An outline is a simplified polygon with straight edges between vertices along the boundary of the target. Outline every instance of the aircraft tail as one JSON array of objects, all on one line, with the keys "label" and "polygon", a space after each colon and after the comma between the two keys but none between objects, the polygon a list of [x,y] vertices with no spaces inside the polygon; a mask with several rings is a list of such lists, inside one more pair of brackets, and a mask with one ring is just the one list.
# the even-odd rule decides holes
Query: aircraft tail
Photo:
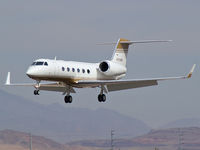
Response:
[{"label": "aircraft tail", "polygon": [[111,60],[112,61],[118,64],[120,64],[124,66],[126,66],[126,62],[127,58],[128,50],[130,43],[129,43],[130,41],[126,39],[120,38],[117,43],[112,57]]},{"label": "aircraft tail", "polygon": [[113,55],[111,59],[111,61],[121,65],[126,66],[127,58],[128,53],[129,45],[139,43],[147,43],[162,42],[169,42],[172,40],[153,40],[137,41],[132,41],[122,38],[120,38],[117,43],[115,49],[113,53]]}]

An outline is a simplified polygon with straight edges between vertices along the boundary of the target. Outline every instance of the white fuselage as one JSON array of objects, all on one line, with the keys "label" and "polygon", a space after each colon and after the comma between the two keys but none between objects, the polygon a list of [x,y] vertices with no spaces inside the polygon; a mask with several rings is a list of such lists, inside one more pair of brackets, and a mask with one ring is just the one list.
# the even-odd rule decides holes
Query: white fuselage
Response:
[{"label": "white fuselage", "polygon": [[35,80],[41,81],[42,80],[53,81],[57,81],[64,82],[68,84],[72,84],[75,83],[80,80],[114,80],[119,79],[125,76],[126,70],[125,66],[123,70],[119,70],[119,73],[118,73],[114,75],[107,75],[100,71],[99,67],[99,63],[87,63],[83,62],[67,61],[59,60],[43,59],[39,59],[33,62],[36,64],[31,65],[28,69],[26,74],[31,78]]}]

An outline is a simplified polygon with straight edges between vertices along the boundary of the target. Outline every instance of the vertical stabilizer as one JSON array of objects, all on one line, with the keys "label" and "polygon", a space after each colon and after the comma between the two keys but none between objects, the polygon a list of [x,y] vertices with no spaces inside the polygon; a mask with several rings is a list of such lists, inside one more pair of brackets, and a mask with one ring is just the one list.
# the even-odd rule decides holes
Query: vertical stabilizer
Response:
[{"label": "vertical stabilizer", "polygon": [[126,66],[126,63],[128,51],[129,46],[130,42],[129,44],[130,41],[126,39],[120,38],[117,43],[111,60],[112,61],[116,63],[121,65]]}]

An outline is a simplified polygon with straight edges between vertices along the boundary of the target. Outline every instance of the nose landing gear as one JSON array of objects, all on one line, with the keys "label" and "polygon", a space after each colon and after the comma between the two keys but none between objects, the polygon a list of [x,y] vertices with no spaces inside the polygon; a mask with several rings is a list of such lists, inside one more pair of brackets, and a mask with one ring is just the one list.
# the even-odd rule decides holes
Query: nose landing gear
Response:
[{"label": "nose landing gear", "polygon": [[39,95],[39,90],[34,90],[34,95]]},{"label": "nose landing gear", "polygon": [[37,84],[35,86],[36,90],[34,90],[34,95],[39,95],[39,93],[40,81],[37,81]]}]

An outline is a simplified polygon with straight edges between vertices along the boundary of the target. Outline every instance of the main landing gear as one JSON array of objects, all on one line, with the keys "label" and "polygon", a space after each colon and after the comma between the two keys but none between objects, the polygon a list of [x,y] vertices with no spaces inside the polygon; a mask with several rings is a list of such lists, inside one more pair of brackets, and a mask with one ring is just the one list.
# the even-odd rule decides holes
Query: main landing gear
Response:
[{"label": "main landing gear", "polygon": [[102,85],[101,86],[101,90],[99,95],[98,96],[98,101],[101,102],[105,102],[106,100],[106,95],[102,93],[104,92],[108,93],[107,92],[106,88]]},{"label": "main landing gear", "polygon": [[66,95],[64,98],[65,103],[72,103],[72,99],[73,100],[71,95]]},{"label": "main landing gear", "polygon": [[99,94],[98,97],[98,101],[101,102],[105,102],[106,100],[106,95],[104,94]]}]

